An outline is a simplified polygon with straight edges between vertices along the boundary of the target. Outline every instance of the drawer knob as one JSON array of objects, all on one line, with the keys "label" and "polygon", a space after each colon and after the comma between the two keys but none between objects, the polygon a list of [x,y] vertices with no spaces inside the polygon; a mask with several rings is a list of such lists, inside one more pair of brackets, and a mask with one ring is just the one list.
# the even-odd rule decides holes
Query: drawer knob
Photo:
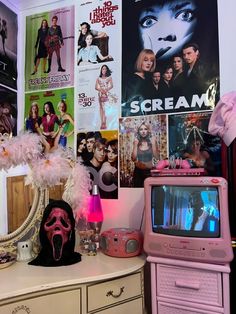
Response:
[{"label": "drawer knob", "polygon": [[119,298],[122,294],[124,291],[124,287],[122,287],[121,286],[120,291],[118,294],[114,294],[114,292],[112,290],[108,291],[106,295],[107,297],[111,296],[115,298]]}]

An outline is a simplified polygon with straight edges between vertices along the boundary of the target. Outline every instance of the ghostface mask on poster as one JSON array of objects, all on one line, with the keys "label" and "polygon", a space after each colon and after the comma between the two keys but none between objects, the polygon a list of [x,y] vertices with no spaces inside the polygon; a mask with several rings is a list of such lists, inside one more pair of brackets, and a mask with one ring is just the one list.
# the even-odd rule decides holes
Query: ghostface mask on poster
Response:
[{"label": "ghostface mask on poster", "polygon": [[41,223],[39,235],[41,246],[41,250],[37,258],[30,262],[29,265],[51,266],[55,266],[70,265],[75,263],[81,261],[81,257],[80,253],[74,252],[75,240],[75,222],[72,209],[68,203],[62,200],[50,202],[45,209]]}]

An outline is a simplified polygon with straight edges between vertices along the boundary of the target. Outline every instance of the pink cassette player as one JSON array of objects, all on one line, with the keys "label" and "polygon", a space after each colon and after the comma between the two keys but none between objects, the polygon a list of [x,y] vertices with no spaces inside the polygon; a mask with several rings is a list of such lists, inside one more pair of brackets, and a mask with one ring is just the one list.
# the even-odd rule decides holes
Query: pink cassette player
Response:
[{"label": "pink cassette player", "polygon": [[132,257],[141,254],[143,246],[143,233],[139,230],[128,228],[112,228],[108,230],[101,233],[100,247],[103,253],[110,256],[117,257]]}]

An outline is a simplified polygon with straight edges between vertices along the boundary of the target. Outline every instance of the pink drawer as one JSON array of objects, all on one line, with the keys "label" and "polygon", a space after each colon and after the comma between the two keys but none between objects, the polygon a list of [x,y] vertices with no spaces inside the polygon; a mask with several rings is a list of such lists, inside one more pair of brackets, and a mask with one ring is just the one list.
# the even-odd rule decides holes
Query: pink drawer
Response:
[{"label": "pink drawer", "polygon": [[166,302],[158,302],[158,313],[165,314],[216,314],[216,312],[209,311],[205,309],[198,309],[191,307],[192,308],[188,307],[179,305],[169,304]]},{"label": "pink drawer", "polygon": [[181,300],[189,302],[193,302],[203,304],[214,306],[222,307],[222,277],[220,272],[211,271],[202,269],[191,268],[187,268],[179,266],[156,264],[157,276],[157,297],[163,297],[177,300]]}]

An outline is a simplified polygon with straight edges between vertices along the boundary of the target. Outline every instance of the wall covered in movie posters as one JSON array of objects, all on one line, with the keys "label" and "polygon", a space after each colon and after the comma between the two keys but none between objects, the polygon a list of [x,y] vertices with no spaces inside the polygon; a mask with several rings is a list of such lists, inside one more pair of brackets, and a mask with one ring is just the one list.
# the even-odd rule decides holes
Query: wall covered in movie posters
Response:
[{"label": "wall covered in movie posters", "polygon": [[[41,126],[43,130],[42,120],[45,110],[53,111],[57,120],[66,112],[71,119],[65,131],[66,146],[73,146],[73,138],[76,143],[76,154],[88,168],[92,178],[99,186],[102,198],[113,199],[119,198],[118,188],[142,188],[145,179],[161,160],[171,156],[188,160],[192,167],[203,167],[208,174],[220,175],[220,140],[208,134],[208,126],[210,115],[219,98],[219,62],[217,0],[189,0],[141,0],[109,1],[93,0],[88,2],[77,3],[75,7],[70,6],[32,15],[26,17],[26,63],[25,67],[26,79],[25,83],[26,99],[25,124],[31,111],[37,103]],[[56,122],[51,131],[57,133],[58,126]],[[54,143],[49,140],[50,148],[54,149]],[[48,106],[44,108],[45,102],[52,102]],[[60,102],[65,100],[66,107]]]},{"label": "wall covered in movie posters", "polygon": [[[213,0],[204,1],[198,0],[185,1],[181,0],[149,0],[141,1],[129,0],[122,2],[122,90],[120,136],[123,137],[124,129],[123,122],[128,116],[130,121],[138,118],[145,119],[149,116],[161,117],[167,122],[159,130],[160,135],[153,134],[151,126],[141,124],[135,128],[136,135],[131,135],[129,153],[124,163],[122,149],[127,151],[127,147],[121,148],[121,186],[142,187],[144,179],[150,175],[150,171],[158,162],[158,152],[161,160],[172,156],[176,158],[187,159],[192,167],[204,167],[206,174],[220,174],[220,141],[208,134],[208,125],[211,112],[214,108],[219,98],[219,53],[218,34],[217,1]],[[166,146],[165,150],[159,143],[160,137]],[[137,172],[140,183],[136,180]],[[132,19],[129,18],[132,11]]]},{"label": "wall covered in movie posters", "polygon": [[17,15],[7,7],[0,1],[0,136],[17,135],[17,33],[18,29],[17,24]]}]

